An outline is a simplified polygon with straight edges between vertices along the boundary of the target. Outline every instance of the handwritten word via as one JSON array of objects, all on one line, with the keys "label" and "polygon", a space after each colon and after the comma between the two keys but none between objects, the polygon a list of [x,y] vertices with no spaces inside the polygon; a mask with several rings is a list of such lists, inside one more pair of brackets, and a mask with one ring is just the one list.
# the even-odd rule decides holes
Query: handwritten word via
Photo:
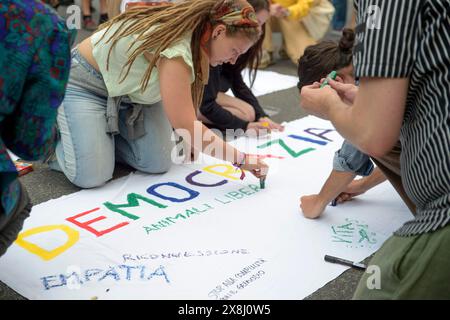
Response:
[{"label": "handwritten word via", "polygon": [[354,248],[363,247],[370,247],[378,242],[376,236],[377,236],[375,232],[369,232],[369,226],[366,224],[357,220],[346,219],[346,223],[339,225],[333,226],[331,227],[332,233],[332,242],[341,243],[348,247]]},{"label": "handwritten word via", "polygon": [[[326,134],[335,130],[330,129],[324,129],[310,128],[303,131],[309,134],[317,137],[321,139],[321,140],[314,139],[307,137],[292,134],[288,136],[290,138],[307,142],[322,146],[328,145],[328,142],[333,142],[329,138],[325,137]],[[306,148],[298,151],[294,151],[286,142],[284,139],[277,139],[268,142],[257,147],[260,149],[266,148],[277,144],[281,146],[291,157],[296,158],[306,154],[317,149],[313,148]],[[321,132],[317,134],[313,132],[318,130]]]}]

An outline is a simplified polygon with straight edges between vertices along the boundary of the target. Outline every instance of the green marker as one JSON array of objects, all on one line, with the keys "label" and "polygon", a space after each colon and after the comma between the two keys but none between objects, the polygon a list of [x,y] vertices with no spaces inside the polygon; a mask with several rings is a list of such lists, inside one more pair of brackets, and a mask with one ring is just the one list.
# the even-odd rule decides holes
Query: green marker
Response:
[{"label": "green marker", "polygon": [[265,179],[266,179],[265,177],[261,177],[260,180],[260,189],[265,189]]},{"label": "green marker", "polygon": [[337,72],[336,71],[332,71],[326,78],[322,84],[321,84],[320,88],[322,88],[330,84],[328,84],[328,79],[331,78],[333,80],[335,80],[337,76]]}]

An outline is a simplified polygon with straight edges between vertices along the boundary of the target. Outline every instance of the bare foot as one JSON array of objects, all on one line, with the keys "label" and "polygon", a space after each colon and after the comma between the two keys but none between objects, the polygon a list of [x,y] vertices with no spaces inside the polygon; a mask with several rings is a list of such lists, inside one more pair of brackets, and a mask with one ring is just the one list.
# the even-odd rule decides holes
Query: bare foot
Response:
[{"label": "bare foot", "polygon": [[319,217],[325,209],[326,205],[319,197],[318,195],[307,195],[309,196],[304,196],[300,198],[300,207],[303,212],[304,216],[307,218],[314,219]]}]

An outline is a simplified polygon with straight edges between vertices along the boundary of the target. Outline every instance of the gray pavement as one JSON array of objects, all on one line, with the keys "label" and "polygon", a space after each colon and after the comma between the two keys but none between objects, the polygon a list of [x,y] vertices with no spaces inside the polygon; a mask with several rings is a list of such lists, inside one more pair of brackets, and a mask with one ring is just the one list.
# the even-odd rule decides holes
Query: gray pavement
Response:
[{"label": "gray pavement", "polygon": [[[62,173],[56,172],[49,169],[47,165],[36,163],[34,167],[34,171],[20,178],[22,182],[28,190],[31,200],[34,205],[69,194],[80,190],[70,183]],[[290,89],[277,92],[260,97],[260,101],[262,105],[272,116],[275,121],[281,122],[294,120],[305,116],[306,114],[299,106],[299,98],[298,89],[294,87]],[[362,273],[361,271],[350,269],[305,299],[309,300],[320,299],[327,299],[342,300],[351,299]],[[296,66],[291,62],[287,60],[278,60],[276,64],[266,70],[278,72],[284,74],[296,76]],[[26,299],[0,281],[0,300],[7,299],[11,300],[22,299]],[[132,169],[121,165],[117,165],[114,175],[114,179],[128,174]],[[80,30],[78,36],[78,42],[90,35],[86,31]],[[326,37],[336,39],[337,34],[330,32]],[[275,41],[281,42],[279,34]],[[60,8],[60,11],[65,8]]]}]

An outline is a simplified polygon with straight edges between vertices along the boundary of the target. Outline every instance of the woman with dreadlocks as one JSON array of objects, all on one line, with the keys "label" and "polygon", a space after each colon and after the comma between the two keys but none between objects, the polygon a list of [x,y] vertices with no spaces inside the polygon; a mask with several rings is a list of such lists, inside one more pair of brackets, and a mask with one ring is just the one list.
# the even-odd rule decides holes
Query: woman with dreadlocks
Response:
[{"label": "woman with dreadlocks", "polygon": [[[282,126],[272,121],[266,114],[257,99],[245,83],[241,74],[244,68],[249,67],[250,81],[252,85],[256,76],[256,69],[260,61],[264,36],[262,36],[253,47],[240,57],[235,64],[226,63],[222,66],[212,67],[210,71],[209,84],[205,87],[205,91],[202,104],[199,110],[198,118],[209,126],[223,130],[230,129],[248,131],[258,133],[273,130],[283,130]],[[270,5],[268,0],[248,0],[255,10],[258,22],[264,31],[264,24],[270,16]],[[230,89],[232,90],[234,97],[225,93]]]},{"label": "woman with dreadlocks", "polygon": [[[58,124],[60,136],[56,151],[56,160],[49,165],[54,169],[62,170],[71,182],[82,188],[98,187],[111,179],[116,160],[127,164],[138,170],[149,173],[162,173],[169,170],[173,145],[172,128],[183,136],[184,140],[195,149],[232,163],[237,167],[252,172],[256,177],[266,176],[269,167],[257,157],[242,153],[226,143],[197,120],[196,112],[202,99],[204,85],[208,83],[209,67],[229,62],[233,63],[258,40],[261,32],[253,9],[245,0],[186,0],[172,4],[159,4],[154,6],[133,8],[102,25],[99,30],[73,50],[71,74],[65,99],[58,113]],[[194,138],[194,132],[208,137],[207,141]],[[199,140],[203,141],[198,146],[192,142]]]}]

